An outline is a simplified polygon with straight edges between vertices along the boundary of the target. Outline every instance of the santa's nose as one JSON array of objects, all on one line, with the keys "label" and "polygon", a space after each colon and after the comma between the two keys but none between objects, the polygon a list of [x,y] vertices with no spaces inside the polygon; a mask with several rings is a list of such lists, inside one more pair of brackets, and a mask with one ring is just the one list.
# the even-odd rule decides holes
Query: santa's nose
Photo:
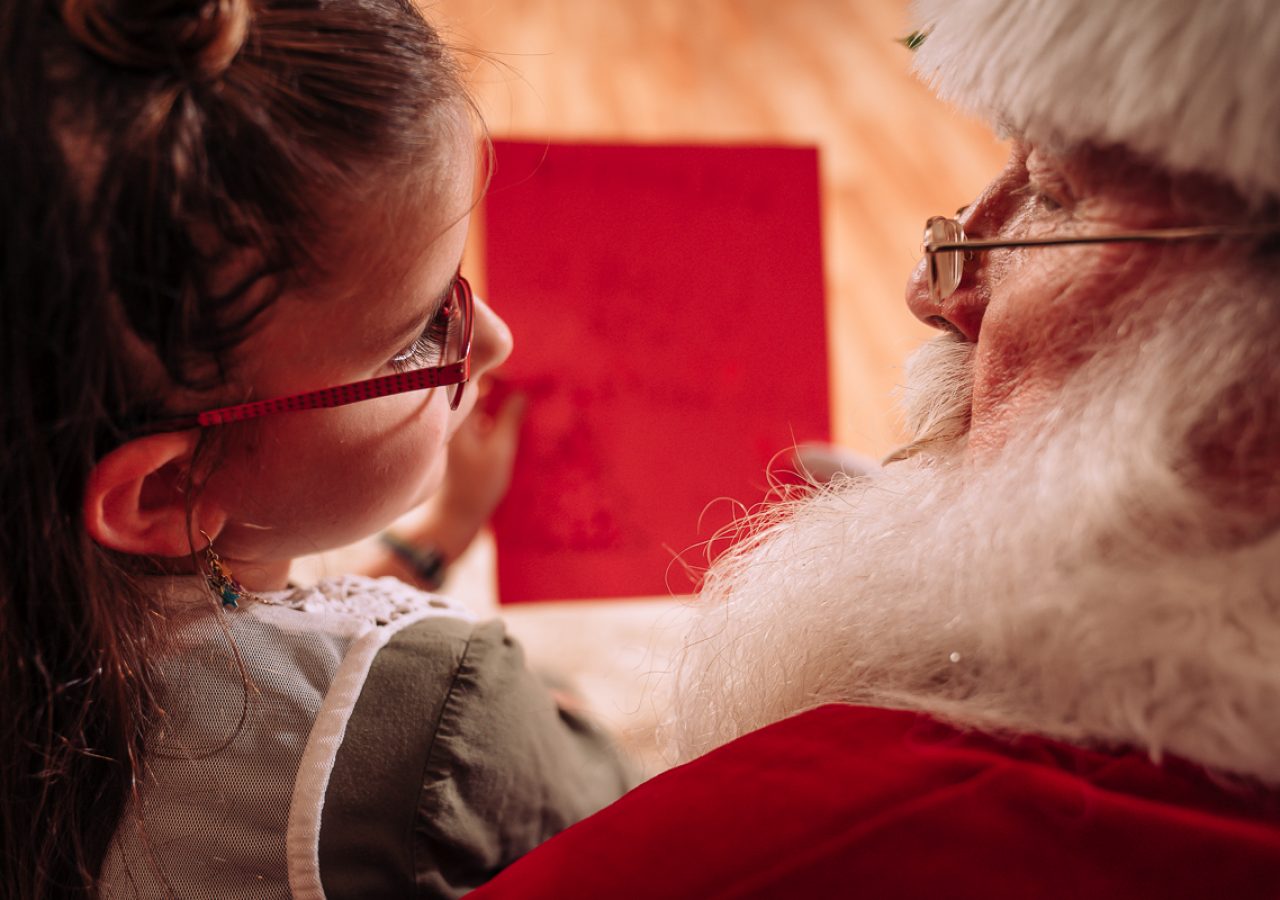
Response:
[{"label": "santa's nose", "polygon": [[972,254],[965,254],[959,282],[954,292],[942,299],[937,289],[930,286],[929,270],[930,262],[927,256],[919,260],[906,285],[906,300],[909,310],[924,323],[941,330],[955,332],[974,342],[978,339],[987,304],[987,291],[975,284],[974,271],[978,261]]}]

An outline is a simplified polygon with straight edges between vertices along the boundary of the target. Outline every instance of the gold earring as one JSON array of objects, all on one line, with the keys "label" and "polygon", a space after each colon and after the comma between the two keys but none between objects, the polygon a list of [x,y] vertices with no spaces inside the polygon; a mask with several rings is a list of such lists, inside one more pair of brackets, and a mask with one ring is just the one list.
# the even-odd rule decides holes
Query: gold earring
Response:
[{"label": "gold earring", "polygon": [[201,529],[200,533],[206,541],[205,555],[207,568],[206,581],[210,587],[219,598],[224,608],[235,609],[239,607],[239,600],[245,597],[248,592],[233,576],[230,570],[226,568],[213,548],[213,539]]}]

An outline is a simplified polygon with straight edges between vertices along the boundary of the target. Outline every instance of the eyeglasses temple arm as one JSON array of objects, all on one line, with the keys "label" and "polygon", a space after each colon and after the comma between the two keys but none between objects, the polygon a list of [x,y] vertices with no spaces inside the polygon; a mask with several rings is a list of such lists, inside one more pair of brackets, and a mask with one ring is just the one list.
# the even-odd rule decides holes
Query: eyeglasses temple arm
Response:
[{"label": "eyeglasses temple arm", "polygon": [[1227,228],[1207,226],[1130,232],[1090,236],[1061,236],[1015,240],[983,239],[967,239],[963,241],[945,242],[924,241],[924,252],[929,253],[977,249],[1001,249],[1037,246],[1104,243],[1117,242],[1157,242],[1223,238],[1262,237],[1280,232],[1275,226]]}]

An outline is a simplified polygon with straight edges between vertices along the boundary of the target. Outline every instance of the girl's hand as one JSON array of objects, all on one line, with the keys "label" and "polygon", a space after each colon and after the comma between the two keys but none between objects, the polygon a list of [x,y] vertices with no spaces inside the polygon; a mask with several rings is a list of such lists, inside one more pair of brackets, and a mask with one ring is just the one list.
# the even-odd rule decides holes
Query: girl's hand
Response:
[{"label": "girl's hand", "polygon": [[[490,518],[510,484],[526,400],[522,394],[493,389],[497,386],[486,379],[479,384],[479,398],[473,410],[459,426],[449,443],[445,478],[441,491],[424,505],[421,517],[407,517],[394,528],[396,539],[420,551],[429,559],[438,552],[445,568],[461,556]],[[376,558],[358,567],[363,574],[374,576],[390,575],[429,590],[437,590],[440,582],[434,577],[424,583],[414,564],[392,549],[382,545]]]},{"label": "girl's hand", "polygon": [[498,390],[487,380],[480,385],[480,396],[475,407],[455,432],[448,447],[447,471],[441,491],[431,503],[431,511],[420,530],[405,536],[416,542],[437,547],[449,563],[458,558],[489,519],[509,488],[516,455],[520,428],[526,404],[523,394]]}]

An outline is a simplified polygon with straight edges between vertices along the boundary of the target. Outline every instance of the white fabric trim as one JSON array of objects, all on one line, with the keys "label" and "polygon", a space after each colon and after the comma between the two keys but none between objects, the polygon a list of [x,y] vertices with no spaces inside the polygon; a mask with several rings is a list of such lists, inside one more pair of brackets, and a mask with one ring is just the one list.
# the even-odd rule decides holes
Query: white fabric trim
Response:
[{"label": "white fabric trim", "polygon": [[1280,4],[1269,0],[1217,0],[1196,3],[1171,0],[913,0],[917,27],[931,30],[915,55],[915,69],[945,99],[1038,143],[1124,145],[1170,170],[1208,172],[1234,185],[1244,197],[1280,193]]},{"label": "white fabric trim", "polygon": [[475,621],[475,617],[464,610],[432,598],[434,604],[396,617],[389,624],[371,625],[352,643],[330,685],[304,749],[291,799],[286,840],[289,885],[292,896],[301,900],[322,900],[325,896],[320,877],[318,843],[325,795],[338,752],[351,714],[363,688],[374,658],[398,631],[425,619],[440,616]]}]

